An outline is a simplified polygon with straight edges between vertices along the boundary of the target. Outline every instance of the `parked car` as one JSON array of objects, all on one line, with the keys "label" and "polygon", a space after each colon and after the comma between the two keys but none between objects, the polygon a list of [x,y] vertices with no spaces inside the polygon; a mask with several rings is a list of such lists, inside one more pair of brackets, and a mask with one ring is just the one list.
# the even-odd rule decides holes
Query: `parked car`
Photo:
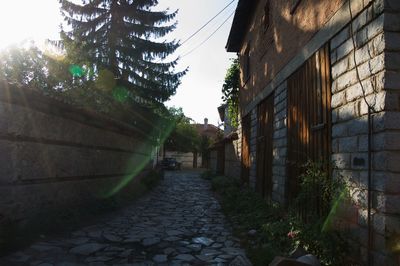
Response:
[{"label": "parked car", "polygon": [[162,169],[171,170],[180,170],[181,168],[181,163],[179,162],[174,158],[164,158],[161,162],[161,167]]}]

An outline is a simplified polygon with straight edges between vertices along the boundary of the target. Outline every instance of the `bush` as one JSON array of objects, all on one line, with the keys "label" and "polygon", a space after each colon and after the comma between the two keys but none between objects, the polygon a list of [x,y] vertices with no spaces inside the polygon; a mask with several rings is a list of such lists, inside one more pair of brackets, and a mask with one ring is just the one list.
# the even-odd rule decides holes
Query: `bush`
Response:
[{"label": "bush", "polygon": [[[324,208],[322,212],[312,212],[308,217],[307,222],[300,216],[297,208],[288,210],[281,206],[267,202],[264,198],[247,188],[241,187],[240,180],[221,176],[211,178],[212,189],[219,194],[223,210],[233,224],[235,231],[240,238],[247,251],[248,256],[254,265],[268,265],[275,256],[288,256],[291,251],[299,246],[318,257],[323,265],[343,265],[348,252],[348,246],[342,233],[338,232],[333,229],[326,230],[326,225],[329,218],[327,214],[334,204],[333,200],[337,199],[345,191],[343,183],[330,180],[325,172],[321,170],[320,165],[309,162],[305,166],[305,174],[301,176],[301,190],[296,200],[295,207],[305,204],[309,204],[309,196],[311,191],[320,191],[319,197]],[[248,232],[253,229],[258,230],[254,236],[249,236]]]},{"label": "bush", "polygon": [[203,172],[200,177],[206,180],[210,180],[215,176],[211,170],[207,170]]}]

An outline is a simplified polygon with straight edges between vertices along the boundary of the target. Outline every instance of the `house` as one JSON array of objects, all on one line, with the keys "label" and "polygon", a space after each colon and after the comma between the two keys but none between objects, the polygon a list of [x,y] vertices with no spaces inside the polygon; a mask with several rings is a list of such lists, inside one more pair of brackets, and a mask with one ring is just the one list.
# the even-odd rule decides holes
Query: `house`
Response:
[{"label": "house", "polygon": [[[167,150],[164,145],[158,150],[158,162],[165,158],[171,157],[177,159],[178,162],[180,162],[183,168],[189,168],[206,167],[209,159],[205,154],[199,154],[196,152],[182,152],[171,150]],[[202,139],[206,138],[208,142],[212,143],[216,141],[221,133],[221,130],[213,124],[209,124],[207,118],[204,119],[204,124],[196,123],[197,124],[192,124]]]},{"label": "house", "polygon": [[220,118],[223,123],[224,128],[222,137],[214,144],[211,148],[210,156],[212,163],[210,168],[215,174],[224,175],[235,178],[240,178],[241,170],[241,165],[240,154],[241,150],[240,146],[241,142],[236,128],[232,126],[228,118],[228,109],[226,104],[224,104],[220,106],[219,105],[218,110]]},{"label": "house", "polygon": [[241,68],[241,86],[239,94],[240,117],[239,136],[242,166],[241,177],[268,200],[287,205],[291,205],[299,190],[299,178],[302,164],[308,160],[322,161],[331,177],[346,180],[351,192],[352,200],[341,218],[342,227],[351,228],[358,251],[357,255],[364,264],[367,260],[372,265],[399,265],[398,249],[391,244],[400,242],[400,15],[400,0],[257,0],[249,1],[239,0],[226,47],[228,52],[234,52],[239,55]]},{"label": "house", "polygon": [[[202,139],[201,141],[201,145],[206,147],[203,147],[204,150],[207,150],[208,146],[218,141],[219,138],[222,133],[220,129],[216,126],[208,123],[208,119],[204,117],[204,124],[194,124],[195,127]],[[210,166],[212,160],[213,161],[210,156],[211,155],[204,151],[202,155],[201,153],[201,162],[199,163],[198,164],[205,168],[214,168]],[[199,154],[195,154],[196,158]]]}]

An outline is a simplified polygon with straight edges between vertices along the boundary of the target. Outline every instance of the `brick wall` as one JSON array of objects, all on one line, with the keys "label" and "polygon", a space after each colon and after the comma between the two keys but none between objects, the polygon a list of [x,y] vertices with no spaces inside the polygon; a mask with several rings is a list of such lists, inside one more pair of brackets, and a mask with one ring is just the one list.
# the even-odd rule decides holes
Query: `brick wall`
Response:
[{"label": "brick wall", "polygon": [[[399,54],[400,46],[400,17],[398,11],[399,6],[398,1],[375,1],[356,16],[352,24],[355,46],[353,44],[350,25],[341,30],[331,41],[332,87],[332,160],[335,166],[334,177],[345,179],[350,187],[352,205],[347,207],[343,215],[347,227],[353,232],[360,258],[365,262],[367,258],[368,229],[367,224],[368,184],[368,132],[367,103],[373,107],[372,174],[372,213],[373,235],[373,253],[374,265],[394,265],[396,259],[391,250],[390,243],[399,240],[400,203],[399,168],[400,151],[399,117],[399,80],[400,58]],[[357,67],[362,86],[358,80],[355,64]],[[354,58],[355,51],[356,64]]]},{"label": "brick wall", "polygon": [[240,52],[243,55],[246,49],[246,44],[250,43],[250,78],[245,85],[246,89],[240,91],[241,106],[244,107],[255,98],[260,91],[272,81],[279,72],[302,48],[329,20],[343,4],[346,0],[301,0],[296,10],[292,11],[294,1],[269,0],[270,5],[269,26],[266,30],[263,23],[264,7],[268,0],[261,0],[257,5],[246,35],[243,42],[243,46]]},{"label": "brick wall", "polygon": [[[147,166],[151,159],[152,147],[148,141],[138,136],[138,132],[133,128],[121,123],[99,115],[92,114],[53,100],[27,89],[23,89],[0,85],[0,159],[1,163],[0,172],[0,228],[5,224],[9,224],[25,226],[29,224],[30,219],[48,211],[60,210],[99,199],[103,199],[110,195],[113,190],[120,192],[117,188],[121,181],[126,178],[130,178],[134,181]],[[122,191],[129,193],[135,182],[129,183]]]}]

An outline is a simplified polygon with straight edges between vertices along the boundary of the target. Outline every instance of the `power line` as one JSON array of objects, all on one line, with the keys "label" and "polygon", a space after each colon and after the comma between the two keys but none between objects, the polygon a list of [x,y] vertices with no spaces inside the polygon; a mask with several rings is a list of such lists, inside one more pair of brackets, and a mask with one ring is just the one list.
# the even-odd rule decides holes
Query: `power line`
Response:
[{"label": "power line", "polygon": [[202,26],[196,31],[182,42],[180,45],[182,45],[191,39],[196,35],[204,28],[210,23],[217,17],[227,8],[234,2],[237,0],[233,0],[229,3],[213,17]]},{"label": "power line", "polygon": [[218,28],[211,33],[206,39],[194,48],[188,52],[182,55],[180,58],[182,58],[190,54],[199,48],[211,38],[225,23],[232,17],[235,12],[234,10],[218,27]]}]

